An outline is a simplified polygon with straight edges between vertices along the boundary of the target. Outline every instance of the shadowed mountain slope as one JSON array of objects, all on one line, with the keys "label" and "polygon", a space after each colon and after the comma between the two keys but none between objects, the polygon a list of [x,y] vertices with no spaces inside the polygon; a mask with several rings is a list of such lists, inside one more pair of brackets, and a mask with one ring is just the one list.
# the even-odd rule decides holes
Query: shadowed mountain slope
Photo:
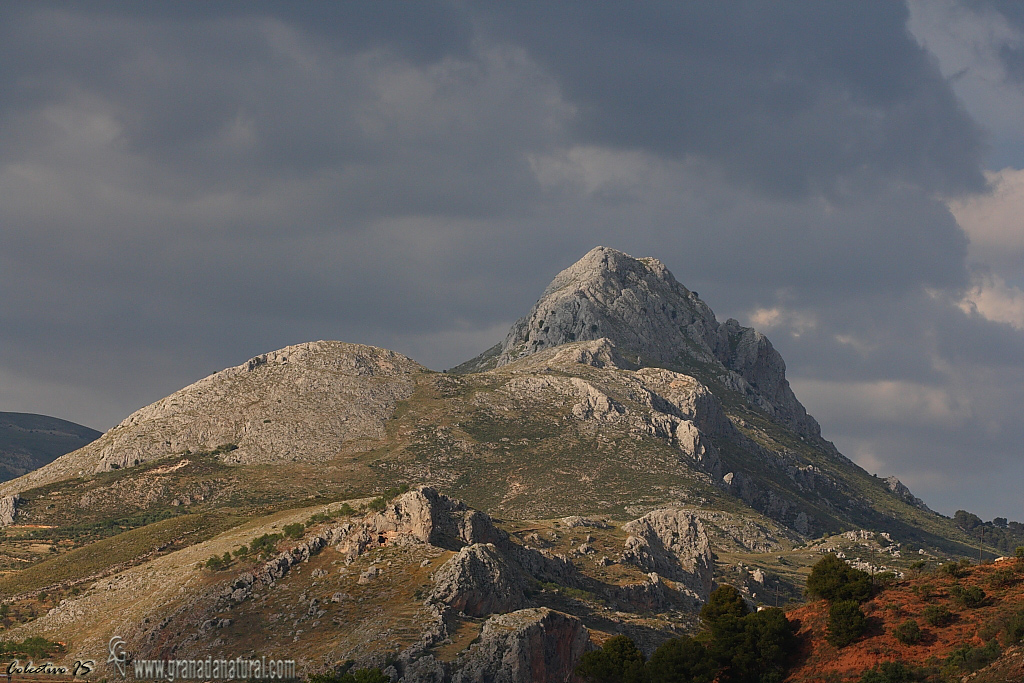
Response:
[{"label": "shadowed mountain slope", "polygon": [[50,463],[58,457],[82,447],[101,436],[100,432],[66,420],[31,413],[0,412],[0,482],[12,479]]}]

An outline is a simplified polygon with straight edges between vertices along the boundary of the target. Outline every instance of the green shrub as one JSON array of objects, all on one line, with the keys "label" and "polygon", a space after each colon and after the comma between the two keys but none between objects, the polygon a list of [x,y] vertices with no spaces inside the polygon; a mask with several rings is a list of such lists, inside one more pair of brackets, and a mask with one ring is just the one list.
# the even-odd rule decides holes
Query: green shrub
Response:
[{"label": "green shrub", "polygon": [[1019,559],[1024,559],[1024,546],[1018,546],[1015,551],[1015,557]]},{"label": "green shrub", "polygon": [[907,645],[912,645],[918,643],[922,637],[922,632],[916,620],[912,619],[907,619],[893,629],[892,635],[900,642]]},{"label": "green shrub", "polygon": [[398,487],[393,487],[386,489],[382,497],[386,500],[390,500],[396,497],[409,491],[410,489],[409,484],[403,484]]},{"label": "green shrub", "polygon": [[243,557],[249,554],[249,549],[247,545],[243,545],[236,549],[233,553],[234,557]]},{"label": "green shrub", "polygon": [[370,503],[366,506],[372,511],[380,512],[384,510],[387,504],[387,502],[384,497],[377,497],[370,501]]},{"label": "green shrub", "polygon": [[922,615],[925,621],[930,625],[938,627],[949,625],[955,620],[956,614],[944,606],[938,605],[929,605],[923,610]]},{"label": "green shrub", "polygon": [[901,662],[884,662],[868,670],[863,672],[858,683],[912,683],[915,679],[913,670]]},{"label": "green shrub", "polygon": [[866,631],[867,621],[857,602],[853,600],[842,600],[833,603],[830,608],[826,639],[829,643],[838,648],[842,648],[858,639]]},{"label": "green shrub", "polygon": [[978,632],[978,637],[983,641],[988,642],[998,635],[1002,627],[1002,621],[998,619],[988,621],[979,627]]},{"label": "green shrub", "polygon": [[1004,643],[1008,646],[1020,643],[1024,640],[1024,609],[1011,616],[1007,621],[1003,629]]},{"label": "green shrub", "polygon": [[287,537],[293,539],[298,539],[302,537],[305,529],[305,525],[301,523],[293,523],[284,526],[282,530]]},{"label": "green shrub", "polygon": [[574,672],[586,680],[595,683],[642,683],[646,681],[645,659],[643,654],[631,639],[622,634],[608,639],[600,650],[584,653]]},{"label": "green shrub", "polygon": [[969,672],[982,668],[998,658],[1001,653],[997,641],[993,640],[984,646],[976,647],[967,644],[955,649],[950,653],[945,661],[944,670],[951,672],[964,671]]},{"label": "green shrub", "polygon": [[935,588],[931,583],[925,582],[913,586],[912,591],[921,601],[928,601],[935,596]]},{"label": "green shrub", "polygon": [[958,562],[948,562],[942,565],[939,569],[941,574],[954,578],[962,578],[969,575],[970,562],[965,559]]},{"label": "green shrub", "polygon": [[328,522],[333,521],[333,517],[329,514],[325,512],[316,513],[306,520],[305,525],[307,528],[319,523]]},{"label": "green shrub", "polygon": [[225,569],[230,562],[230,558],[226,563],[223,558],[219,556],[211,556],[205,563],[206,568],[215,571],[219,571]]},{"label": "green shrub", "polygon": [[711,655],[703,645],[687,636],[667,640],[653,653],[647,665],[648,680],[652,683],[674,683],[682,681],[689,683],[711,683],[715,678],[718,668]]},{"label": "green shrub", "polygon": [[250,541],[250,551],[254,554],[258,555],[262,560],[276,553],[276,543],[283,538],[283,534],[264,534]]},{"label": "green shrub", "polygon": [[356,513],[355,509],[351,507],[349,503],[345,502],[338,508],[337,513],[342,516],[350,516]]},{"label": "green shrub", "polygon": [[871,578],[868,573],[854,568],[834,555],[830,554],[818,561],[814,566],[808,578],[806,591],[809,595],[831,601],[846,601],[865,602],[871,595]]},{"label": "green shrub", "polygon": [[957,602],[963,606],[969,608],[974,608],[984,605],[986,598],[986,594],[980,587],[972,586],[965,588],[959,585],[953,585],[950,589],[950,593]]}]

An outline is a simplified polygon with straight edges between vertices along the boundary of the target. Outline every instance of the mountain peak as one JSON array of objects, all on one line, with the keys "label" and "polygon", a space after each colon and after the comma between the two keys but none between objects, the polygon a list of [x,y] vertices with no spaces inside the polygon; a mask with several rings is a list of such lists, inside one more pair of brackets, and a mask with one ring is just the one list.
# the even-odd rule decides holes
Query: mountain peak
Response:
[{"label": "mountain peak", "polygon": [[500,347],[486,352],[484,357],[463,366],[476,368],[499,367],[529,355],[567,343],[608,338],[621,354],[637,365],[666,367],[697,375],[743,393],[746,399],[799,433],[818,437],[820,428],[795,397],[785,377],[785,363],[766,337],[732,319],[720,324],[711,309],[697,295],[678,282],[664,264],[654,257],[637,258],[614,249],[599,245],[554,278],[529,313],[514,324]]}]

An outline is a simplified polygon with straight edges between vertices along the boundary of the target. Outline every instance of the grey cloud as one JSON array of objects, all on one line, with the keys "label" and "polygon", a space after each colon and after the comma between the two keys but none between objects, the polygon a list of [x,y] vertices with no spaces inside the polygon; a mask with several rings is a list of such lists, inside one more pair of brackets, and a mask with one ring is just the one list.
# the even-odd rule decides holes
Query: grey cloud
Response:
[{"label": "grey cloud", "polygon": [[879,176],[945,192],[975,191],[985,186],[978,169],[981,145],[980,131],[955,100],[933,61],[906,31],[907,9],[898,3],[844,4],[809,2],[755,2],[645,3],[641,5],[553,3],[507,6],[495,11],[492,31],[524,45],[556,75],[571,100],[581,108],[576,131],[581,139],[611,145],[643,148],[658,154],[700,154],[721,164],[731,177],[769,191],[793,196],[815,192],[842,193],[849,185],[875,182]]},{"label": "grey cloud", "polygon": [[[952,304],[969,284],[965,237],[934,193],[979,187],[978,134],[923,51],[906,37],[900,5],[772,5],[751,2],[702,5],[633,5],[608,15],[607,5],[519,5],[511,16],[504,7],[445,3],[411,6],[406,15],[381,18],[366,6],[259,3],[6,4],[0,13],[0,99],[0,378],[18,376],[0,394],[0,408],[18,410],[58,386],[66,393],[49,403],[60,416],[107,428],[130,411],[212,371],[286,344],[329,337],[395,348],[439,370],[489,347],[527,309],[552,276],[598,243],[661,259],[724,318],[774,306],[815,321],[793,337],[784,326],[767,330],[795,378],[838,389],[887,380],[961,395],[985,424],[893,425],[801,395],[830,435],[853,448],[871,434],[887,471],[927,480],[954,472],[959,451],[1006,469],[1018,433],[1014,383],[1020,334],[966,315]],[[973,373],[993,384],[963,381]]]}]

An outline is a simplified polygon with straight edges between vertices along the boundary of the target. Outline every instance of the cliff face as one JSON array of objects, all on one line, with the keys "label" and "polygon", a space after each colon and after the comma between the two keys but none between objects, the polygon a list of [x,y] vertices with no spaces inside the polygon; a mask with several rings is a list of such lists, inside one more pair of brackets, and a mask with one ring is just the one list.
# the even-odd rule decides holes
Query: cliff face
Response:
[{"label": "cliff face", "polygon": [[666,366],[692,373],[696,367],[710,367],[714,379],[745,394],[748,400],[803,436],[820,436],[820,427],[797,400],[785,377],[785,362],[764,335],[731,319],[719,324],[712,310],[692,292],[678,282],[659,259],[636,258],[607,247],[597,247],[556,276],[529,313],[514,324],[496,354],[491,351],[463,365],[470,367],[500,367],[528,355],[574,341],[610,339],[626,359],[640,365]]}]

